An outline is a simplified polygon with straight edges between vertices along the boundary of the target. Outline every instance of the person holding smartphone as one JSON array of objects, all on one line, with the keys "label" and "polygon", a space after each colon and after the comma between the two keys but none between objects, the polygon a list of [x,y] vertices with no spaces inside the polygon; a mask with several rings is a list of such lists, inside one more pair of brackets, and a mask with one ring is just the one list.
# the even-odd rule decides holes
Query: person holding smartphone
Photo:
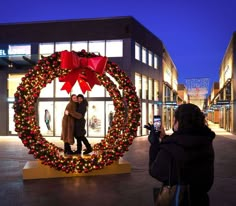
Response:
[{"label": "person holding smartphone", "polygon": [[[190,198],[191,206],[210,206],[208,193],[213,184],[214,178],[214,156],[213,141],[215,137],[215,133],[206,125],[205,118],[199,107],[193,104],[183,104],[178,106],[174,115],[173,134],[167,136],[163,127],[162,127],[156,132],[153,125],[149,125],[148,129],[150,129],[149,140],[151,144],[149,152],[149,172],[151,176],[161,182],[165,185],[169,184],[169,172],[170,164],[172,164],[173,159],[175,160],[172,166],[171,183],[174,185],[178,183],[179,170],[181,173],[181,181],[189,185],[190,191]],[[181,165],[181,167],[178,170],[176,165]]]},{"label": "person holding smartphone", "polygon": [[153,122],[154,127],[155,131],[159,131],[161,127],[161,116],[159,115],[154,115]]}]

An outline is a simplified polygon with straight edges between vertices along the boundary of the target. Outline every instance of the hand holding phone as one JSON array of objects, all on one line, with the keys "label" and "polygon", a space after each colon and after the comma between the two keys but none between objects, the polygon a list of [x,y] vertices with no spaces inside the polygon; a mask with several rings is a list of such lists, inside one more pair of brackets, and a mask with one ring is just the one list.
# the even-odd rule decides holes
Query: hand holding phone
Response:
[{"label": "hand holding phone", "polygon": [[154,115],[153,119],[153,123],[155,131],[159,131],[161,128],[162,123],[161,116],[159,115]]}]

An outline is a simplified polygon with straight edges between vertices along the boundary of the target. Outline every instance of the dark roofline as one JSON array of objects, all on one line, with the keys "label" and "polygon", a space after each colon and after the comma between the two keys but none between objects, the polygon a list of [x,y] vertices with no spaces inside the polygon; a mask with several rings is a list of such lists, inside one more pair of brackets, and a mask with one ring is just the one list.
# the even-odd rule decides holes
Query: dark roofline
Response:
[{"label": "dark roofline", "polygon": [[4,23],[0,23],[0,26],[11,25],[21,25],[38,24],[54,23],[63,22],[69,22],[67,21],[71,22],[86,21],[93,21],[97,20],[98,21],[102,21],[111,19],[115,20],[113,19],[125,19],[130,18],[135,19],[134,17],[130,16],[112,16],[114,17],[109,17],[87,18],[71,19],[62,19],[46,20],[38,21],[22,22],[16,22]]},{"label": "dark roofline", "polygon": [[24,25],[47,24],[47,23],[51,24],[52,23],[58,23],[73,22],[77,22],[94,21],[98,21],[122,19],[130,19],[137,23],[140,26],[154,36],[160,41],[161,41],[158,37],[141,23],[135,18],[132,16],[113,16],[111,17],[107,17],[89,18],[71,19],[52,20],[42,21],[38,21],[24,22],[6,23],[0,23],[0,26],[7,26]]}]

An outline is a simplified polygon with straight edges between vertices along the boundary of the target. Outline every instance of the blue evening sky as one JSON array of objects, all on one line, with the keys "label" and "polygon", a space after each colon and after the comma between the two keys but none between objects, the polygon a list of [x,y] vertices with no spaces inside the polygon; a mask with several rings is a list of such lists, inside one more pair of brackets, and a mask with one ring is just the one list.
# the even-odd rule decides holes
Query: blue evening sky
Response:
[{"label": "blue evening sky", "polygon": [[115,1],[111,0],[68,0],[64,1],[58,0],[42,0],[38,1],[28,0],[6,0],[1,2],[0,6],[1,10],[0,17],[0,23],[30,22],[35,21],[60,20],[88,18],[96,18],[120,16],[132,16],[163,41],[165,46],[177,68],[179,75],[179,83],[184,83],[187,78],[210,78],[210,83],[209,88],[211,89],[213,81],[219,81],[219,68],[227,47],[234,31],[236,31],[236,0],[147,0],[143,1],[139,0],[119,0]]}]

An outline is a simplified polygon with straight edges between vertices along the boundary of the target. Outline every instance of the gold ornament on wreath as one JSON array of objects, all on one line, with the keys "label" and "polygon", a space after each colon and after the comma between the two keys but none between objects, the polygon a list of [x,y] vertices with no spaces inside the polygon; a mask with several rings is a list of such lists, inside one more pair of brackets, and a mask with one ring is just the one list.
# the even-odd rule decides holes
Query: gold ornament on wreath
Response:
[{"label": "gold ornament on wreath", "polygon": [[[62,155],[63,149],[47,141],[40,132],[40,128],[37,122],[35,105],[40,94],[41,89],[45,87],[49,83],[56,78],[66,79],[69,74],[73,72],[73,68],[62,68],[61,61],[61,56],[63,52],[56,52],[47,57],[42,57],[34,67],[30,69],[26,75],[22,78],[22,81],[17,88],[15,95],[14,109],[15,113],[14,115],[15,129],[24,146],[29,149],[29,154],[33,155],[35,159],[39,159],[43,165],[47,165],[61,171],[68,173],[86,173],[95,170],[101,169],[122,157],[132,143],[137,134],[137,129],[140,124],[140,104],[133,84],[124,71],[121,70],[117,64],[108,60],[105,65],[105,69],[103,73],[100,72],[90,71],[86,68],[88,76],[79,78],[82,82],[87,84],[85,90],[92,89],[94,84],[100,84],[105,87],[113,101],[115,111],[112,124],[107,133],[101,141],[93,146],[94,154],[85,158],[81,156],[66,156]],[[83,50],[79,52],[71,52],[76,56],[86,61],[100,56]],[[116,85],[106,73],[113,77],[119,83],[118,88]],[[87,83],[91,76],[95,81]],[[122,96],[120,90],[124,91]],[[83,70],[82,74],[85,75]]]}]

